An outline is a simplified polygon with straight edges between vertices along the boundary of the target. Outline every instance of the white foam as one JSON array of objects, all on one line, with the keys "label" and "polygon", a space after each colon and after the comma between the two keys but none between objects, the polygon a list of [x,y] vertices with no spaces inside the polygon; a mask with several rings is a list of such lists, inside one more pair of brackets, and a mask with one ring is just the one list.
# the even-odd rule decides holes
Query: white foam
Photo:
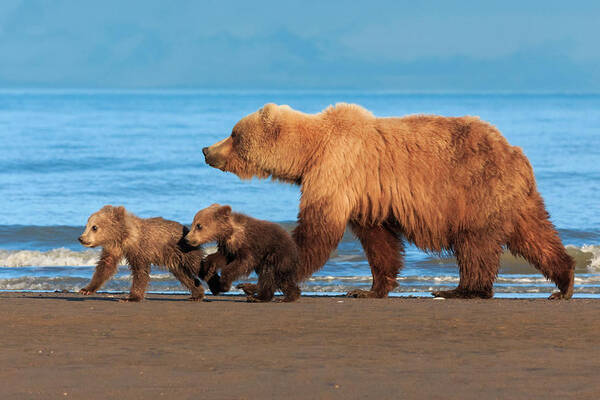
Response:
[{"label": "white foam", "polygon": [[581,247],[581,252],[593,254],[589,264],[587,266],[588,270],[592,272],[600,272],[600,246],[589,245],[585,245]]},{"label": "white foam", "polygon": [[99,258],[100,252],[96,250],[73,251],[65,248],[58,248],[47,251],[17,250],[0,250],[0,266],[7,267],[40,266],[92,266],[96,264]]},{"label": "white foam", "polygon": [[586,262],[586,267],[588,271],[593,272],[600,272],[600,245],[590,245],[586,244],[580,247],[572,245],[567,245],[566,247],[569,253],[575,257],[577,262],[582,262],[578,260],[579,256],[583,256],[584,260],[583,262]]},{"label": "white foam", "polygon": [[[37,266],[41,267],[56,266],[95,266],[99,259],[100,253],[100,249],[88,249],[80,251],[75,251],[64,248],[58,248],[46,251],[24,250],[0,250],[0,267],[20,267]],[[206,248],[207,255],[216,251],[216,246]],[[126,265],[125,260],[121,260],[120,265]]]}]

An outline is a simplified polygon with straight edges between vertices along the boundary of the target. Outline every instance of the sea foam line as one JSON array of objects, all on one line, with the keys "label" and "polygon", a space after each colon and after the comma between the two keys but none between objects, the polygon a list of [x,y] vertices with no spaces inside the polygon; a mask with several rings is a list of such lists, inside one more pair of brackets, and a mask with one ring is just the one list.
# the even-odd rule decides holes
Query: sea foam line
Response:
[{"label": "sea foam line", "polygon": [[[47,251],[27,250],[0,250],[0,267],[13,267],[36,266],[44,267],[51,266],[93,266],[97,263],[100,253],[99,249],[87,249],[80,251],[75,251],[64,248],[58,248]],[[567,245],[567,251],[575,258],[578,268],[585,268],[590,272],[600,272],[600,245],[589,245],[587,244],[580,247],[572,245]],[[207,254],[213,253],[217,249],[213,246],[204,248]],[[347,259],[341,261],[356,260],[357,256],[353,255]],[[121,265],[126,265],[122,259]]]},{"label": "sea foam line", "polygon": [[[41,267],[64,266],[95,266],[99,259],[100,253],[100,249],[87,249],[80,251],[75,251],[64,248],[58,248],[47,251],[27,250],[0,250],[0,267],[20,267],[37,266]],[[215,246],[205,248],[206,253],[209,254],[217,250]],[[125,260],[121,260],[120,265],[126,265]]]}]

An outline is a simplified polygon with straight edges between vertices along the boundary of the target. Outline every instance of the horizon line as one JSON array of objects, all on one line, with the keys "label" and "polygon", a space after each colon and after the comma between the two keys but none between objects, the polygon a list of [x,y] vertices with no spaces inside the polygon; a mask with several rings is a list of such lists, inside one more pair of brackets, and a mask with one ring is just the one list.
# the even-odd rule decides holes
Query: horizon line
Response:
[{"label": "horizon line", "polygon": [[0,94],[7,94],[62,93],[66,94],[87,93],[115,93],[164,94],[222,94],[243,95],[266,94],[285,94],[289,93],[298,94],[358,94],[381,95],[467,95],[504,95],[561,96],[600,96],[600,91],[538,91],[526,90],[522,91],[506,90],[501,91],[497,90],[418,90],[378,89],[366,89],[348,88],[330,89],[326,88],[320,89],[296,89],[292,88],[280,89],[255,88],[249,89],[213,88],[190,87],[186,88],[173,87],[127,88],[112,87],[112,88],[77,87],[0,87]]}]

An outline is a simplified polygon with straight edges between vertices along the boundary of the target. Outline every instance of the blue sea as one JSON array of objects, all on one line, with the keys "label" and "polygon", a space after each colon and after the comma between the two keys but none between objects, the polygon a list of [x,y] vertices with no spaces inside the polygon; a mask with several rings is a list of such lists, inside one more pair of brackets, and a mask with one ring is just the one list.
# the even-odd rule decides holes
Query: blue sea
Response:
[{"label": "blue sea", "polygon": [[[267,180],[240,181],[236,176],[206,166],[201,149],[229,135],[236,121],[271,101],[313,114],[337,102],[357,103],[384,117],[428,112],[448,116],[476,115],[496,125],[513,145],[521,146],[533,165],[540,192],[570,254],[576,258],[576,297],[600,297],[600,95],[552,94],[420,94],[338,91],[106,91],[84,90],[2,90],[0,94],[0,291],[75,291],[86,285],[92,274],[100,251],[83,248],[77,241],[89,215],[106,204],[121,205],[141,217],[163,216],[189,225],[196,211],[213,203],[229,204],[237,211],[280,223],[291,231],[297,216],[300,193],[298,187]],[[332,295],[372,285],[370,270],[359,243],[348,232],[326,265],[303,285],[303,292],[315,295]],[[410,244],[406,250],[405,267],[398,276],[399,285],[392,296],[427,295],[430,290],[452,288],[458,284],[458,273],[454,258],[425,253]],[[527,263],[506,253],[502,258],[501,272],[495,286],[496,297],[545,297],[556,288]],[[165,271],[157,268],[152,272],[149,292],[184,293],[185,289]],[[103,289],[110,292],[127,292],[131,281],[126,265]]]}]

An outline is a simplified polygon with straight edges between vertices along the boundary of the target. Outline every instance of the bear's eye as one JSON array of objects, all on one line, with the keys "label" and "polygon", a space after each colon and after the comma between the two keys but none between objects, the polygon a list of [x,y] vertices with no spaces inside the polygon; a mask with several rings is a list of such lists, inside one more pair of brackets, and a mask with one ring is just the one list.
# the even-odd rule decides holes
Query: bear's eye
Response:
[{"label": "bear's eye", "polygon": [[196,224],[196,228],[197,230],[201,230],[202,229],[202,225],[200,224]]},{"label": "bear's eye", "polygon": [[91,227],[92,231],[97,231],[98,227],[95,225]]},{"label": "bear's eye", "polygon": [[234,138],[238,135],[237,134],[234,130],[231,134],[231,138]]}]

